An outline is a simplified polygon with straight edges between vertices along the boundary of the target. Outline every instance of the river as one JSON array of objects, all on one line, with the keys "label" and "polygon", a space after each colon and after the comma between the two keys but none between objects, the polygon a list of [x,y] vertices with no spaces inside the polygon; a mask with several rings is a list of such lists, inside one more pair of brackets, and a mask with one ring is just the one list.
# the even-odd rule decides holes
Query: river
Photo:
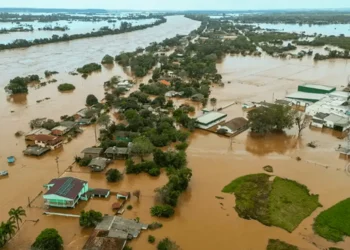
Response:
[{"label": "river", "polygon": [[[150,216],[149,209],[154,203],[154,189],[165,184],[168,180],[164,172],[159,178],[152,178],[144,174],[127,176],[118,184],[107,184],[103,174],[92,174],[74,165],[73,172],[65,172],[63,176],[72,176],[89,181],[90,187],[130,191],[141,189],[140,202],[133,198],[130,202],[134,208],[122,215],[129,218],[139,217],[144,224],[159,221],[163,223],[163,228],[150,232],[142,232],[141,236],[129,244],[135,249],[150,250],[156,247],[147,242],[148,235],[153,234],[157,240],[168,236],[185,250],[200,249],[224,249],[265,250],[269,238],[280,239],[305,249],[324,249],[333,245],[312,233],[312,220],[323,210],[348,197],[350,186],[350,177],[343,171],[345,163],[334,150],[342,141],[332,132],[306,129],[301,139],[297,139],[295,130],[288,131],[284,134],[263,138],[252,138],[247,131],[235,137],[231,147],[229,139],[199,130],[192,134],[188,151],[188,165],[194,172],[189,188],[181,197],[174,217],[170,219],[157,219]],[[72,94],[62,94],[57,91],[57,83],[38,89],[30,89],[28,96],[9,101],[1,89],[1,125],[0,168],[9,170],[10,176],[0,180],[0,188],[3,192],[0,207],[0,219],[7,220],[7,212],[11,207],[26,206],[28,197],[33,198],[43,190],[41,186],[57,176],[55,157],[59,157],[60,175],[72,162],[74,157],[85,147],[95,144],[93,128],[85,128],[84,133],[57,152],[53,152],[39,159],[23,157],[21,152],[24,147],[23,138],[16,139],[13,134],[18,130],[29,131],[28,121],[36,117],[48,117],[57,119],[64,114],[72,114],[84,105],[87,94],[93,93],[99,98],[103,97],[103,82],[116,74],[127,77],[121,68],[116,66],[111,69],[103,68],[102,72],[94,74],[85,80],[79,76],[69,76],[69,71],[88,62],[99,62],[105,53],[114,55],[123,50],[130,51],[139,46],[145,46],[152,41],[160,41],[177,33],[185,34],[198,27],[200,23],[180,17],[169,17],[167,23],[146,30],[113,36],[95,38],[9,51],[0,52],[2,77],[0,86],[4,86],[8,80],[16,76],[37,73],[43,75],[44,69],[56,70],[61,73],[55,77],[59,82],[72,82],[77,88]],[[233,102],[238,103],[225,110],[230,118],[245,115],[238,102],[245,101],[270,101],[274,98],[283,98],[287,92],[295,90],[298,84],[310,82],[335,86],[341,88],[350,72],[350,66],[346,60],[333,60],[314,63],[311,57],[300,60],[284,60],[267,56],[258,57],[228,56],[216,67],[223,76],[225,87],[213,87],[212,96],[218,99],[217,108]],[[323,208],[319,208],[292,233],[273,227],[267,227],[255,221],[240,219],[234,209],[234,196],[221,193],[221,189],[232,180],[243,175],[262,172],[263,165],[272,165],[276,175],[292,179],[308,186],[311,192],[319,195]],[[36,225],[30,221],[25,222],[20,231],[4,249],[27,249],[42,229],[49,227],[55,227],[63,237],[65,249],[81,249],[91,231],[79,228],[77,219],[42,215],[43,200],[40,195],[31,208],[26,208],[28,220],[41,219]],[[111,214],[111,204],[116,201],[114,196],[106,200],[96,199],[80,203],[78,207],[67,212],[78,213],[82,209],[96,209],[105,214]],[[13,154],[18,158],[15,166],[7,167],[5,155]],[[315,150],[305,146],[308,141],[316,141],[318,146]],[[350,239],[336,245],[349,250]],[[124,161],[118,161],[112,167],[124,170]],[[37,104],[36,100],[51,96],[51,99]],[[224,200],[218,200],[214,196],[223,196]],[[297,156],[301,157],[302,161],[295,161]],[[68,210],[52,209],[59,212]]]}]

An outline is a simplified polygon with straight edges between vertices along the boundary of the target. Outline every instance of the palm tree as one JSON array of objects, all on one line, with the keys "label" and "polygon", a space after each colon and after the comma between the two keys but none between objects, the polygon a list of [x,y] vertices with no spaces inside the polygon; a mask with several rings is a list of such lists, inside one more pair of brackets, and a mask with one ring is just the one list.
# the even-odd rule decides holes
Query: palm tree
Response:
[{"label": "palm tree", "polygon": [[5,223],[4,224],[4,231],[7,236],[8,234],[11,240],[13,234],[15,233],[17,228],[15,224],[15,222],[10,219],[11,220],[9,220]]},{"label": "palm tree", "polygon": [[0,226],[0,247],[2,247],[6,244],[7,240],[7,235],[5,227],[5,223],[3,221]]},{"label": "palm tree", "polygon": [[12,208],[11,209],[8,214],[9,214],[10,218],[10,220],[16,221],[17,225],[17,227],[18,231],[20,227],[19,226],[19,221],[22,222],[22,218],[20,217],[25,216],[26,216],[26,212],[25,211],[22,207],[23,206],[21,206],[16,209]]}]

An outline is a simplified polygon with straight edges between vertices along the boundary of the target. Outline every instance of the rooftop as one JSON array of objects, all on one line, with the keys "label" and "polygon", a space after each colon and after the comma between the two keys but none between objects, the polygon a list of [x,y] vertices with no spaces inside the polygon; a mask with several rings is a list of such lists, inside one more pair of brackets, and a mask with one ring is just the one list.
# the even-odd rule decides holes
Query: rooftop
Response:
[{"label": "rooftop", "polygon": [[303,84],[305,85],[300,85],[302,86],[310,88],[322,89],[323,90],[330,91],[335,88],[335,87],[323,85],[315,84]]},{"label": "rooftop", "polygon": [[76,122],[70,121],[64,121],[60,122],[60,125],[68,128],[71,128],[77,125]]},{"label": "rooftop", "polygon": [[73,199],[78,195],[83,188],[84,186],[87,182],[76,178],[70,177],[65,177],[61,178],[52,179],[48,185],[53,185],[44,195],[55,194],[66,198]]},{"label": "rooftop", "polygon": [[348,118],[343,117],[335,114],[330,114],[330,115],[323,119],[327,120],[325,121],[330,121],[334,123],[334,124],[345,125],[350,123]]},{"label": "rooftop", "polygon": [[34,139],[36,140],[34,141],[45,142],[49,144],[53,145],[61,141],[62,141],[62,139],[58,137],[50,135],[45,135],[41,134],[39,135],[35,135]]},{"label": "rooftop", "polygon": [[239,129],[247,125],[248,124],[248,120],[242,117],[237,117],[239,118],[235,118],[223,124],[222,126],[225,126],[229,128],[234,131]]},{"label": "rooftop", "polygon": [[101,154],[103,150],[103,148],[96,148],[90,147],[92,148],[85,148],[82,152],[82,153],[93,154]]},{"label": "rooftop", "polygon": [[171,86],[171,83],[170,82],[165,80],[161,80],[160,83],[166,86]]},{"label": "rooftop", "polygon": [[92,159],[88,166],[91,167],[97,167],[101,169],[101,170],[105,169],[107,165],[108,159],[100,157],[98,157],[93,159]]},{"label": "rooftop", "polygon": [[201,124],[209,124],[220,119],[227,117],[227,114],[222,113],[213,111],[214,112],[209,112],[197,118],[197,122]]},{"label": "rooftop", "polygon": [[314,117],[321,119],[323,119],[327,117],[328,116],[330,115],[327,113],[317,112],[319,113],[316,113]]},{"label": "rooftop", "polygon": [[304,92],[297,92],[287,95],[287,98],[294,99],[303,99],[319,101],[320,100],[326,96],[325,94],[308,93]]},{"label": "rooftop", "polygon": [[63,126],[58,126],[52,129],[53,130],[63,131],[67,130],[67,127]]},{"label": "rooftop", "polygon": [[106,149],[105,154],[110,154],[125,155],[129,153],[130,149],[127,147],[108,147],[110,148]]},{"label": "rooftop", "polygon": [[50,151],[50,149],[46,147],[32,146],[28,147],[22,152],[26,155],[35,156],[40,156],[49,151]]},{"label": "rooftop", "polygon": [[38,135],[42,134],[44,135],[48,135],[52,132],[51,131],[43,128],[38,128],[40,129],[35,129],[29,132],[29,134],[28,132],[26,136],[33,135]]},{"label": "rooftop", "polygon": [[113,237],[105,237],[108,236],[108,231],[104,231],[94,230],[93,232],[88,239],[83,248],[83,250],[122,250],[126,244],[126,240],[124,239]]}]

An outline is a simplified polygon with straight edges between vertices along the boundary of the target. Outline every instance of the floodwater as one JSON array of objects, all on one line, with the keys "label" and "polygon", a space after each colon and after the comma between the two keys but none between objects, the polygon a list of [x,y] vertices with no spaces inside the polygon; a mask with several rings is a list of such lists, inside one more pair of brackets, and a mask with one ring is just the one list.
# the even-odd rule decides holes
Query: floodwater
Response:
[{"label": "floodwater", "polygon": [[[6,34],[0,34],[0,43],[3,44],[10,43],[18,39],[32,40],[40,38],[50,38],[54,35],[62,36],[64,34],[72,35],[75,34],[84,34],[89,32],[96,31],[103,27],[107,27],[115,29],[120,27],[121,22],[125,22],[132,23],[133,26],[137,26],[154,23],[156,19],[142,19],[138,20],[118,20],[114,23],[109,23],[106,21],[93,22],[75,21],[71,22],[67,21],[60,21],[48,23],[36,22],[22,22],[21,26],[32,25],[35,31],[25,32],[13,32]],[[62,27],[67,26],[70,30],[62,31],[52,31],[38,30],[38,28],[51,27],[55,27],[57,26]],[[19,25],[15,23],[0,22],[0,29],[8,29],[20,26]]]},{"label": "floodwater", "polygon": [[305,32],[305,34],[309,35],[320,34],[329,36],[334,35],[334,36],[338,36],[342,34],[346,36],[350,36],[350,24],[335,24],[319,25],[315,25],[301,24],[303,25],[295,24],[282,24],[284,23],[277,24],[261,23],[257,23],[252,25],[257,26],[258,26],[263,29],[271,29],[279,31],[288,32],[295,32],[300,33]]},{"label": "floodwater", "polygon": [[[70,76],[67,72],[90,61],[98,61],[107,53],[114,55],[123,50],[131,50],[155,40],[160,41],[177,33],[185,34],[199,26],[199,23],[180,17],[169,17],[168,22],[157,27],[122,35],[83,40],[18,50],[0,52],[2,77],[0,86],[4,86],[13,76],[37,73],[42,75],[46,69],[59,71],[58,82],[39,89],[30,89],[29,95],[9,100],[1,91],[1,121],[0,168],[9,171],[10,177],[0,180],[0,188],[3,192],[0,207],[0,219],[7,220],[7,212],[11,207],[26,206],[28,198],[32,199],[43,190],[41,186],[57,176],[55,157],[59,157],[59,174],[76,177],[88,181],[90,187],[109,188],[114,191],[125,191],[142,190],[139,202],[133,197],[130,202],[134,208],[123,215],[128,218],[138,218],[145,223],[159,221],[163,223],[163,228],[153,231],[143,231],[140,237],[129,244],[135,249],[150,250],[156,247],[147,242],[147,235],[152,234],[159,240],[168,236],[185,250],[200,249],[225,249],[260,250],[265,249],[269,238],[280,239],[305,249],[324,249],[333,245],[312,233],[312,220],[322,211],[349,196],[350,176],[343,171],[346,163],[334,150],[339,144],[345,142],[330,132],[305,129],[301,138],[296,138],[296,130],[290,130],[283,134],[260,138],[253,137],[245,132],[234,138],[231,145],[230,139],[202,131],[192,133],[188,155],[188,165],[194,172],[189,188],[181,197],[174,217],[170,219],[158,219],[150,217],[149,208],[154,205],[154,189],[165,184],[168,180],[164,172],[158,179],[145,175],[127,176],[118,184],[107,184],[104,174],[92,174],[76,166],[71,171],[64,172],[83,148],[95,144],[93,127],[83,129],[84,133],[57,152],[53,152],[39,159],[23,157],[21,152],[24,147],[23,138],[16,139],[13,134],[18,130],[29,131],[28,121],[36,117],[48,117],[56,119],[65,114],[72,114],[83,106],[87,94],[93,93],[99,98],[103,98],[103,82],[116,74],[127,77],[118,66],[94,74],[85,80],[78,76]],[[266,56],[259,57],[228,56],[217,67],[222,74],[225,87],[213,86],[212,96],[218,99],[217,107],[238,103],[224,110],[230,118],[247,115],[240,107],[242,101],[269,101],[284,97],[286,93],[296,90],[297,85],[306,82],[331,85],[340,88],[345,85],[350,66],[346,60],[323,61],[315,63],[310,57],[299,60],[283,60]],[[257,222],[239,218],[234,210],[234,196],[221,193],[221,189],[232,180],[243,175],[261,172],[264,165],[273,165],[275,175],[292,179],[306,185],[312,193],[319,194],[322,205],[292,233],[273,227],[267,227]],[[65,249],[81,249],[91,231],[79,228],[77,219],[43,215],[43,201],[40,195],[35,201],[32,208],[27,208],[27,220],[39,220],[39,222],[26,221],[19,232],[5,249],[27,249],[42,229],[49,227],[55,227],[63,237]],[[77,214],[83,209],[96,209],[105,214],[112,214],[111,205],[115,200],[114,196],[106,200],[96,198],[87,202],[82,202],[73,210],[52,209],[52,211]],[[56,87],[59,82],[71,82],[76,85],[75,91],[68,94],[58,93]],[[6,166],[6,156],[12,154],[18,159],[14,166]],[[336,246],[346,249],[350,249],[350,238]],[[112,167],[123,171],[124,161],[117,161]],[[315,141],[318,147],[314,149],[305,146],[309,141]],[[35,101],[46,97],[52,98],[39,104]],[[223,196],[224,200],[218,200],[214,196]]]}]

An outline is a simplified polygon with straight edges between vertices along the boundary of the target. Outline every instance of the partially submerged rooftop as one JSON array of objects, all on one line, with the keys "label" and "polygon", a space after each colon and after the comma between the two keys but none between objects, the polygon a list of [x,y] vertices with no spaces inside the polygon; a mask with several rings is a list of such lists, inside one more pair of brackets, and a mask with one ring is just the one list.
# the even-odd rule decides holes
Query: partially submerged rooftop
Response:
[{"label": "partially submerged rooftop", "polygon": [[40,156],[44,154],[49,151],[50,151],[50,148],[46,147],[33,146],[29,146],[31,147],[28,147],[23,151],[24,155],[35,156]]},{"label": "partially submerged rooftop", "polygon": [[218,112],[212,111],[214,112],[209,112],[204,114],[196,119],[198,123],[206,125],[221,119],[227,117],[227,114],[221,113],[222,112]]},{"label": "partially submerged rooftop", "polygon": [[103,148],[97,148],[91,147],[90,148],[86,148],[81,152],[85,154],[85,153],[88,154],[101,154],[103,150]]},{"label": "partially submerged rooftop", "polygon": [[46,185],[50,188],[45,194],[46,195],[53,194],[70,199],[74,199],[80,192],[83,188],[84,186],[87,182],[76,178],[70,177],[64,177],[62,178],[57,178],[50,181],[51,182]]},{"label": "partially submerged rooftop", "polygon": [[221,125],[224,126],[225,126],[229,128],[234,131],[242,128],[247,126],[248,124],[248,120],[242,117],[239,117],[232,119],[229,121]]},{"label": "partially submerged rooftop", "polygon": [[314,93],[300,92],[297,92],[287,95],[287,98],[290,99],[295,99],[305,101],[316,102],[322,99],[327,95],[324,94]]}]

